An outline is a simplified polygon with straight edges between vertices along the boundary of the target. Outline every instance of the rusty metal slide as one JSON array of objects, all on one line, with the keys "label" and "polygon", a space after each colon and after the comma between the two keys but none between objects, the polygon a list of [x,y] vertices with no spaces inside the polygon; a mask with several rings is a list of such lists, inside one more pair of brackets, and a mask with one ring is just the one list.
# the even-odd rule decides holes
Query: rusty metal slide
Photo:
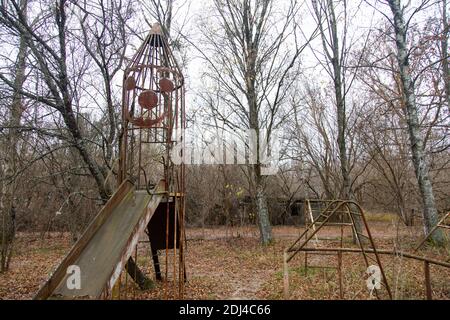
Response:
[{"label": "rusty metal slide", "polygon": [[[50,278],[39,290],[34,299],[95,299],[105,297],[109,294],[137,243],[140,235],[145,229],[164,196],[164,185],[161,181],[150,195],[146,190],[135,190],[131,183],[126,179],[90,224],[82,236],[74,245],[68,254],[52,274]],[[73,288],[67,285],[68,279],[73,269],[72,265],[80,268],[80,288]]]}]

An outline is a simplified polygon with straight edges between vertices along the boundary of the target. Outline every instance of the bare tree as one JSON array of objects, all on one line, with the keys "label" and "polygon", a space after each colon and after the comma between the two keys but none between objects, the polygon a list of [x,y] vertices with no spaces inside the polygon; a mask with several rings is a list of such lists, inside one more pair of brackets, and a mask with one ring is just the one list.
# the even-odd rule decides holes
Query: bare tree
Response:
[{"label": "bare tree", "polygon": [[335,117],[326,112],[326,103],[323,96],[313,83],[307,83],[303,91],[297,90],[292,101],[294,112],[293,116],[288,122],[287,132],[291,139],[288,143],[295,149],[293,152],[293,159],[300,161],[312,169],[319,179],[320,183],[307,179],[304,181],[318,198],[334,199],[339,197],[341,186],[341,177],[338,160],[338,150],[335,143],[337,133],[332,123],[335,121]]},{"label": "bare tree", "polygon": [[442,68],[443,77],[444,81],[446,97],[447,107],[450,112],[450,74],[449,61],[448,44],[448,40],[450,31],[447,14],[447,0],[442,0],[442,34],[440,35],[441,41]]},{"label": "bare tree", "polygon": [[[0,24],[15,34],[22,36],[30,52],[33,62],[30,66],[36,70],[41,76],[49,93],[42,94],[18,87],[6,74],[0,72],[0,79],[12,89],[27,98],[46,105],[59,112],[63,119],[70,136],[71,143],[78,151],[89,170],[96,183],[100,197],[105,201],[111,193],[105,182],[105,177],[100,167],[88,149],[86,140],[83,136],[79,126],[73,104],[74,89],[71,84],[73,79],[69,73],[67,58],[67,7],[70,3],[65,0],[58,1],[51,8],[53,12],[44,25],[38,30],[34,30],[30,25],[18,2],[14,1],[2,1],[0,7]],[[46,23],[53,24],[53,28],[47,28]],[[54,34],[50,34],[48,30],[54,30]]]},{"label": "bare tree", "polygon": [[[405,224],[411,222],[411,215],[422,202],[413,168],[407,123],[407,114],[396,54],[395,39],[392,35],[392,26],[389,21],[382,20],[377,28],[372,31],[367,47],[366,53],[358,63],[361,69],[357,76],[361,96],[365,97],[365,129],[363,133],[363,144],[373,160],[369,166],[381,175],[368,175],[366,183],[371,188],[376,188],[376,193],[384,195],[379,197],[378,203],[386,209],[393,203]],[[416,102],[418,109],[419,122],[424,144],[424,151],[429,162],[430,172],[438,207],[445,208],[446,197],[442,195],[448,193],[446,186],[446,151],[449,146],[446,136],[448,117],[445,111],[445,91],[440,62],[442,54],[439,50],[441,42],[441,21],[432,13],[436,7],[431,6],[429,11],[424,11],[425,20],[409,23],[409,62],[411,74],[414,79]]]},{"label": "bare tree", "polygon": [[[2,217],[1,242],[1,251],[0,272],[8,270],[12,252],[12,244],[15,234],[16,200],[15,192],[17,175],[16,174],[19,168],[18,163],[18,142],[20,133],[19,129],[21,117],[24,110],[23,99],[20,90],[22,90],[25,79],[25,73],[27,54],[28,49],[25,38],[22,34],[19,38],[19,46],[16,64],[14,72],[14,88],[12,98],[8,124],[9,130],[6,143],[8,151],[5,155],[4,164],[1,164],[6,178],[3,184],[3,188],[0,201],[0,208]],[[28,0],[21,0],[19,4],[19,10],[25,17],[27,14]]]},{"label": "bare tree", "polygon": [[[220,103],[213,104],[211,110],[212,116],[223,122],[228,130],[249,129],[255,131],[256,141],[255,152],[256,160],[248,175],[249,183],[252,187],[259,225],[261,241],[264,245],[270,243],[272,239],[271,227],[265,191],[266,179],[262,172],[263,164],[259,154],[263,147],[269,145],[275,131],[289,114],[283,108],[289,87],[293,82],[298,71],[297,60],[305,46],[298,43],[295,20],[300,6],[294,1],[289,3],[283,14],[276,12],[274,1],[224,1],[216,0],[210,17],[218,17],[212,21],[203,20],[199,23],[203,39],[196,43],[190,42],[196,48],[207,63],[210,70],[204,76],[214,86],[207,89],[216,90]],[[287,44],[291,41],[292,45]]]},{"label": "bare tree", "polygon": [[[330,0],[322,1],[312,0],[313,8],[317,21],[319,25],[323,48],[328,65],[326,70],[333,80],[336,104],[338,134],[337,139],[339,149],[340,167],[343,182],[341,195],[344,199],[348,199],[352,198],[350,185],[349,168],[346,141],[346,101],[345,96],[348,89],[344,80],[345,72],[346,51],[347,28],[347,21],[344,21],[343,37],[339,40],[338,25],[335,10],[335,6],[334,1]],[[345,17],[347,14],[347,0],[342,1],[342,3]]]},{"label": "bare tree", "polygon": [[[118,139],[119,131],[118,129],[119,119],[118,120],[120,102],[115,99],[114,84],[115,77],[121,69],[123,65],[127,43],[130,39],[130,35],[126,28],[133,13],[130,7],[133,3],[113,0],[96,2],[78,1],[74,9],[78,19],[81,29],[81,36],[75,35],[83,45],[89,58],[92,59],[94,66],[98,69],[103,81],[103,90],[97,89],[101,94],[102,98],[100,101],[92,99],[98,106],[100,110],[105,110],[105,126],[96,129],[101,136],[104,161],[104,166],[101,167],[104,176],[108,176],[105,167],[112,171],[116,156],[114,147]],[[85,89],[80,85],[78,89],[80,95],[92,95],[90,92],[96,85],[91,85]],[[108,189],[112,189],[111,185]]]},{"label": "bare tree", "polygon": [[[141,0],[140,3],[144,10],[149,13],[152,18],[156,20],[162,27],[165,34],[170,37],[172,27],[172,23],[174,14],[174,4],[175,0],[157,0],[143,1]],[[153,21],[149,21],[145,15],[144,18],[148,26],[151,26],[153,23]]]},{"label": "bare tree", "polygon": [[[405,21],[404,12],[405,8],[401,4],[400,0],[389,0],[388,3],[392,13],[393,17],[392,23],[394,27],[397,51],[397,58],[403,93],[403,97],[407,115],[406,119],[409,135],[413,162],[423,204],[423,212],[425,228],[425,232],[428,233],[438,221],[438,217],[433,190],[429,175],[429,168],[425,156],[423,139],[420,130],[420,125],[416,100],[414,79],[412,79],[409,62],[409,50],[407,40],[407,29],[408,25]],[[442,244],[444,240],[441,230],[438,230],[432,234],[431,239],[438,244]],[[428,1],[423,1],[421,6],[425,6]]]},{"label": "bare tree", "polygon": [[[354,199],[352,187],[352,182],[350,177],[351,165],[349,159],[349,154],[348,137],[349,133],[348,126],[348,95],[357,73],[358,69],[349,69],[347,64],[350,56],[352,44],[347,43],[350,36],[349,26],[352,16],[349,12],[349,4],[347,0],[336,1],[330,0],[312,0],[313,13],[319,26],[322,43],[324,61],[313,51],[322,66],[332,80],[336,107],[337,141],[339,152],[340,167],[342,182],[342,186],[340,196],[344,199]],[[361,229],[361,224],[360,217],[354,216],[356,232]],[[354,4],[353,10],[358,11],[360,4]],[[337,7],[341,7],[340,12],[336,13]],[[356,235],[354,232],[353,239],[356,243]],[[342,16],[339,24],[338,20],[338,15]],[[365,54],[363,49],[360,55]]]}]

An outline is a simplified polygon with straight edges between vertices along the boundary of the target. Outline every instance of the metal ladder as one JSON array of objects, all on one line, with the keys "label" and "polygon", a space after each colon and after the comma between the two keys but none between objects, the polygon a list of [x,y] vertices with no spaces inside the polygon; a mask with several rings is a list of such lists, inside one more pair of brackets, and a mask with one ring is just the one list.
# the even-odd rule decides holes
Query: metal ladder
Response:
[{"label": "metal ladder", "polygon": [[[380,283],[385,289],[390,299],[392,299],[392,295],[374,242],[363,211],[360,205],[354,201],[338,200],[327,201],[328,203],[324,210],[314,220],[310,207],[310,200],[307,200],[308,215],[313,218],[311,222],[299,236],[290,247],[285,250],[285,265],[300,251],[305,251],[305,260],[308,254],[314,253],[314,248],[309,248],[305,246],[314,238],[319,239],[316,234],[325,226],[341,226],[341,249],[343,244],[342,237],[342,228],[345,226],[350,226],[355,236],[356,243],[359,247],[367,269],[374,264],[379,268],[382,280]],[[341,219],[340,223],[329,222],[332,216],[337,214],[346,214],[350,222],[346,223]],[[338,267],[340,273],[341,271],[341,255],[343,253],[338,251]],[[330,254],[330,252],[326,252],[326,248],[323,248],[315,253],[322,254]],[[356,227],[358,218],[362,223],[361,231]],[[376,288],[374,290],[376,297],[379,298],[379,294]],[[342,286],[340,282],[341,290],[342,297]]]},{"label": "metal ladder", "polygon": [[414,252],[418,251],[423,245],[430,237],[434,231],[435,231],[439,228],[444,228],[442,229],[450,230],[450,211],[445,214],[424,238],[416,247],[414,250]]}]

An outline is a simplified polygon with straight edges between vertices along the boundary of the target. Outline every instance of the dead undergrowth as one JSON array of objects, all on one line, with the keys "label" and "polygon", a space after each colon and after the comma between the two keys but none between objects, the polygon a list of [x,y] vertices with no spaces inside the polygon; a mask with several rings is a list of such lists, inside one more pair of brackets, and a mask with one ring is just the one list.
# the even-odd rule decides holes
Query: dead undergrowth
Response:
[{"label": "dead undergrowth", "polygon": [[[275,241],[270,246],[261,247],[259,243],[257,229],[253,227],[192,229],[187,230],[187,281],[184,298],[191,299],[283,299],[283,277],[282,252],[300,232],[302,228],[282,226],[274,228]],[[41,241],[38,234],[28,233],[20,233],[15,244],[15,252],[10,271],[0,275],[0,299],[31,299],[35,293],[70,248],[70,238],[67,234],[53,233]],[[337,266],[337,256],[310,255],[308,259],[310,267],[306,269],[304,265],[303,253],[297,255],[289,265],[291,299],[339,299],[339,284],[336,269],[322,269],[313,266]],[[423,263],[402,257],[384,255],[381,259],[395,298],[400,299],[425,299],[423,271]],[[385,249],[396,248],[403,251],[410,251],[419,240],[420,228],[402,227],[397,230],[389,221],[371,221],[370,225],[377,247]],[[365,268],[361,254],[343,254],[343,286],[346,299],[371,299],[365,280]],[[121,292],[121,299],[164,299],[166,290],[172,290],[171,283],[157,282],[155,289],[147,291],[139,291],[130,280],[123,276],[121,284],[129,289]],[[450,269],[431,265],[431,276],[434,299],[450,299]],[[154,277],[149,255],[148,243],[140,243],[138,263],[150,277]],[[445,251],[429,247],[420,253],[445,261]],[[331,237],[337,236],[340,231],[336,228],[329,228],[321,234]],[[380,292],[381,299],[386,297],[385,292]],[[350,235],[346,233],[347,239],[350,243]]]}]

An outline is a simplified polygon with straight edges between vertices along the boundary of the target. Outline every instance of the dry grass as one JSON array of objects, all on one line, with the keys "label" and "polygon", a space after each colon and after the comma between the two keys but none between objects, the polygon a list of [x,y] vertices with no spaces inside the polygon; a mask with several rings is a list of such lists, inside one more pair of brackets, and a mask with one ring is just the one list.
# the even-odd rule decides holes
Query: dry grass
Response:
[{"label": "dry grass", "polygon": [[[258,240],[258,231],[255,227],[192,229],[187,230],[187,258],[188,282],[185,289],[185,299],[283,299],[282,250],[291,243],[302,229],[284,226],[274,228],[275,241],[271,246],[261,247]],[[41,241],[36,234],[19,234],[14,259],[9,272],[0,275],[0,299],[30,299],[71,246],[68,235],[55,234]],[[303,254],[299,254],[290,264],[290,286],[292,299],[339,299],[338,270],[309,267],[305,273]],[[387,256],[382,256],[382,262],[396,299],[421,299],[425,297],[423,281],[423,264],[406,258]],[[395,223],[377,220],[370,222],[372,233],[379,248],[390,249],[395,247],[404,251],[410,251],[421,235],[419,227],[413,228],[397,227]],[[361,256],[357,254],[343,254],[343,280],[345,292],[344,299],[370,299],[364,278],[365,266]],[[431,272],[433,294],[435,299],[450,299],[450,270],[432,265]],[[166,287],[164,282],[157,282],[155,289],[148,291],[139,291],[130,280],[125,281],[125,274],[122,278],[123,287],[127,281],[128,291],[123,290],[121,298],[133,299],[163,299]],[[149,276],[153,277],[153,267],[150,261],[148,243],[140,243],[138,264]],[[309,256],[310,265],[337,265],[336,256],[317,256]],[[434,248],[428,248],[422,253],[442,260],[445,256],[443,252]],[[336,237],[339,233],[338,228],[326,228],[321,236]],[[350,233],[346,232],[346,241],[350,243]],[[385,292],[380,292],[381,298],[386,297]],[[160,261],[164,261],[163,253]]]},{"label": "dry grass", "polygon": [[377,222],[395,223],[399,221],[399,216],[396,214],[389,213],[385,212],[367,212],[366,211],[365,216],[368,221]]}]

